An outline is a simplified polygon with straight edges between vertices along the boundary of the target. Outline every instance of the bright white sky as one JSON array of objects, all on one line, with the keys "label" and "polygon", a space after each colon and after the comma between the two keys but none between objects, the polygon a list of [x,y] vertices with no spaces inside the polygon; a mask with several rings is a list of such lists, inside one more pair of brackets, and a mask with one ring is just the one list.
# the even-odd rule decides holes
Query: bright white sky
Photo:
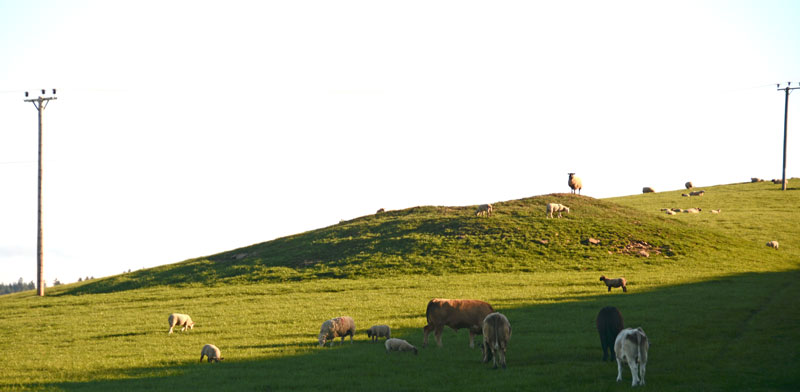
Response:
[{"label": "bright white sky", "polygon": [[[58,97],[44,112],[44,278],[72,282],[87,276],[101,277],[211,254],[325,226],[375,212],[378,208],[401,209],[421,205],[471,205],[567,191],[567,172],[575,172],[583,179],[585,195],[599,198],[640,193],[642,186],[671,191],[689,180],[700,186],[748,181],[750,177],[780,178],[785,94],[776,91],[775,83],[800,82],[800,2],[792,1],[350,1],[211,2],[195,1],[0,1],[0,283],[36,279],[37,115],[32,104],[23,102],[23,91],[58,88]],[[800,165],[800,95],[790,102],[788,176],[797,176]]]}]

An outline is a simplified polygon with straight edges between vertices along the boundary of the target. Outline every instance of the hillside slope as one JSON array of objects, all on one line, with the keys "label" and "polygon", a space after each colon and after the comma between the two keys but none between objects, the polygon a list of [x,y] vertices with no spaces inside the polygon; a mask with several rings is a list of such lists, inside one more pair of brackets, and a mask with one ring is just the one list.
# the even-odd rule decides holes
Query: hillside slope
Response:
[{"label": "hillside slope", "polygon": [[[55,292],[64,294],[97,293],[155,286],[208,286],[267,281],[286,281],[325,278],[390,276],[404,274],[435,274],[527,271],[615,271],[687,263],[699,269],[698,261],[757,263],[764,257],[787,257],[787,252],[764,254],[763,243],[771,238],[795,245],[798,229],[791,224],[794,211],[800,203],[798,192],[775,193],[772,183],[726,185],[708,188],[704,197],[682,198],[679,191],[601,200],[571,194],[553,194],[495,203],[493,217],[474,216],[475,207],[417,207],[361,217],[335,225],[214,255],[69,286]],[[551,201],[568,205],[572,210],[562,219],[546,219],[544,206]],[[705,213],[668,216],[659,211],[661,207],[685,207],[703,206]],[[723,208],[723,214],[708,214],[711,208]],[[587,243],[589,237],[601,240],[599,245]],[[767,239],[769,231],[781,233]],[[779,225],[777,216],[787,217]],[[650,257],[642,257],[640,250],[646,251]]]}]

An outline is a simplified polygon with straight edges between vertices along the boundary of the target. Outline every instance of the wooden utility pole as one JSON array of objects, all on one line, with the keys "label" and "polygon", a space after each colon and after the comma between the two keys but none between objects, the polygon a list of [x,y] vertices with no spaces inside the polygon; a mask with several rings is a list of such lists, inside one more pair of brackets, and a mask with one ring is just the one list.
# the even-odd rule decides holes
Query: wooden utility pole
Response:
[{"label": "wooden utility pole", "polygon": [[777,85],[778,91],[785,90],[785,107],[784,130],[783,155],[782,178],[782,190],[786,191],[786,166],[787,144],[787,136],[788,114],[788,107],[789,97],[790,91],[800,88],[800,87],[790,88],[791,82],[788,82],[787,87],[781,89],[779,84]]},{"label": "wooden utility pole", "polygon": [[[42,212],[42,124],[43,112],[49,101],[57,99],[56,97],[46,97],[40,96],[35,99],[26,99],[25,102],[32,102],[38,112],[38,203],[37,214],[38,218],[37,251],[37,290],[39,296],[44,296],[44,290],[45,284],[43,272],[43,245]],[[56,92],[56,89],[53,89],[53,96]],[[41,90],[43,96],[46,90]],[[25,92],[25,96],[28,97],[28,92]]]}]

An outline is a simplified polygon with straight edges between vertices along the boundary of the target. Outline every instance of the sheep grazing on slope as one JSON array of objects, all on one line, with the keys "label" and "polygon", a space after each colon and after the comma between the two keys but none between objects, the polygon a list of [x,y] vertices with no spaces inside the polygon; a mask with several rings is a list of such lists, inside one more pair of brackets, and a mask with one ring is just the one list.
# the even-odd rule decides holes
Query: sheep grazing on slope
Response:
[{"label": "sheep grazing on slope", "polygon": [[614,349],[615,339],[618,334],[624,327],[623,319],[621,313],[616,307],[610,306],[606,306],[599,311],[596,320],[596,324],[600,339],[603,352],[603,361],[609,360],[613,360],[616,356]]},{"label": "sheep grazing on slope", "polygon": [[561,204],[555,203],[549,203],[546,207],[547,217],[549,218],[553,218],[553,213],[556,212],[558,213],[558,218],[561,218],[561,212],[564,212],[569,213],[570,211],[569,207],[566,206]]},{"label": "sheep grazing on slope", "polygon": [[711,210],[711,213],[716,214],[717,214],[721,213],[721,209],[717,209],[715,210]]},{"label": "sheep grazing on slope", "polygon": [[703,196],[705,192],[704,190],[700,190],[698,191],[694,191],[689,193],[690,196]]},{"label": "sheep grazing on slope", "polygon": [[189,315],[176,313],[171,313],[168,318],[169,328],[168,332],[169,334],[173,333],[173,328],[176,326],[181,326],[181,332],[187,329],[193,329],[194,323],[191,319]]},{"label": "sheep grazing on slope", "polygon": [[702,211],[702,209],[700,208],[690,208],[682,211],[685,213],[698,213]]},{"label": "sheep grazing on slope", "polygon": [[651,187],[643,187],[642,193],[655,193],[655,190]]},{"label": "sheep grazing on slope", "polygon": [[497,312],[493,312],[485,317],[482,327],[483,341],[482,349],[483,353],[482,363],[486,363],[492,358],[494,370],[498,367],[498,362],[505,370],[506,366],[506,349],[512,332],[510,324],[506,316]]},{"label": "sheep grazing on slope", "polygon": [[493,209],[492,205],[490,204],[481,204],[483,205],[479,205],[476,211],[476,216],[478,216],[482,215],[491,216]]},{"label": "sheep grazing on slope", "polygon": [[691,181],[687,182],[685,184],[686,189],[692,189],[693,187],[693,185]]},{"label": "sheep grazing on slope", "polygon": [[384,213],[385,211],[385,209],[383,208],[381,208],[377,210],[376,214]]},{"label": "sheep grazing on slope", "polygon": [[618,375],[616,379],[617,383],[622,380],[622,364],[627,362],[630,368],[632,375],[632,386],[645,385],[645,376],[648,352],[650,345],[647,336],[641,328],[632,329],[624,329],[617,335],[614,346],[618,367]]},{"label": "sheep grazing on slope", "polygon": [[209,363],[214,362],[218,362],[224,360],[219,349],[215,345],[211,344],[207,344],[202,348],[201,353],[200,362],[204,361],[203,360],[204,356],[206,356]]},{"label": "sheep grazing on slope", "polygon": [[774,240],[766,243],[766,246],[771,247],[775,249],[777,249],[779,248],[779,244],[778,241],[774,241]]},{"label": "sheep grazing on slope", "polygon": [[582,182],[580,178],[575,176],[575,173],[568,173],[569,177],[568,182],[572,194],[576,193],[580,194],[582,187]]},{"label": "sheep grazing on slope", "polygon": [[380,337],[391,338],[391,328],[387,325],[377,325],[369,328],[366,332],[368,337],[374,342]]},{"label": "sheep grazing on slope", "polygon": [[617,288],[622,287],[623,292],[627,292],[627,280],[623,277],[613,279],[609,279],[604,276],[600,276],[600,281],[602,281],[608,286],[608,291],[610,292],[612,287]]},{"label": "sheep grazing on slope", "polygon": [[753,177],[752,179],[751,177],[751,181],[752,183],[759,182],[763,182],[764,180],[760,178]]},{"label": "sheep grazing on slope", "polygon": [[350,317],[346,316],[342,316],[325,321],[322,325],[318,337],[319,345],[320,347],[324,346],[327,340],[331,339],[331,345],[332,347],[336,337],[341,337],[341,341],[342,345],[346,336],[349,335],[351,343],[352,344],[355,328],[354,320]]},{"label": "sheep grazing on slope", "polygon": [[664,212],[668,215],[674,215],[678,214],[676,212],[669,209],[668,209]]},{"label": "sheep grazing on slope", "polygon": [[390,338],[385,341],[385,346],[387,354],[393,351],[401,351],[399,352],[408,351],[413,351],[416,356],[418,352],[418,349],[405,340],[401,339],[394,338]]}]

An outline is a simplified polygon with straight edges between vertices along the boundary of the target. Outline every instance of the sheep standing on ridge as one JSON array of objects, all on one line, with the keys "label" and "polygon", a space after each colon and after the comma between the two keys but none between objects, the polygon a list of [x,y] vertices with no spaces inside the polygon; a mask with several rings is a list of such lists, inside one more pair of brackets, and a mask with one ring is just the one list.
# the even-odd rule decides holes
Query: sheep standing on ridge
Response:
[{"label": "sheep standing on ridge", "polygon": [[326,320],[322,325],[318,336],[319,346],[324,346],[327,340],[331,339],[331,345],[332,347],[336,337],[341,337],[341,344],[348,334],[352,345],[355,328],[354,320],[350,317],[346,316]]},{"label": "sheep standing on ridge", "polygon": [[387,325],[377,325],[369,328],[366,332],[369,338],[374,342],[380,337],[384,337],[388,339],[391,338],[391,328]]},{"label": "sheep standing on ridge", "polygon": [[566,206],[561,204],[555,203],[549,203],[546,207],[546,211],[548,219],[549,218],[553,218],[553,214],[554,212],[558,212],[558,218],[562,218],[561,213],[562,212],[570,213],[569,207]]},{"label": "sheep standing on ridge", "polygon": [[617,287],[622,287],[623,291],[623,292],[627,292],[627,287],[626,289],[627,282],[625,278],[623,277],[613,279],[609,279],[604,276],[600,276],[600,281],[602,281],[607,285],[608,289],[609,293],[610,292],[612,287],[619,288]]},{"label": "sheep standing on ridge", "polygon": [[376,214],[384,213],[385,211],[385,209],[383,208],[381,208],[377,210]]},{"label": "sheep standing on ridge", "polygon": [[394,338],[390,338],[385,341],[385,346],[387,354],[393,351],[398,351],[402,352],[407,351],[413,351],[416,356],[419,350],[414,346],[405,340],[401,339]]},{"label": "sheep standing on ridge", "polygon": [[171,313],[168,318],[169,328],[168,332],[169,334],[173,333],[173,329],[177,324],[177,326],[182,326],[181,332],[187,329],[193,329],[194,323],[191,319],[189,315],[176,313]]},{"label": "sheep standing on ridge", "polygon": [[779,248],[779,244],[778,241],[774,241],[774,240],[766,243],[767,246],[772,248],[777,249]]},{"label": "sheep standing on ridge", "polygon": [[576,193],[576,190],[579,196],[582,188],[582,182],[580,178],[575,176],[575,173],[568,173],[569,177],[568,182],[572,194]]},{"label": "sheep standing on ridge", "polygon": [[692,189],[693,187],[693,185],[691,181],[687,182],[685,184],[686,189]]},{"label": "sheep standing on ridge", "polygon": [[763,182],[764,180],[760,178],[754,177],[752,177],[751,180],[752,183],[759,182]]},{"label": "sheep standing on ridge", "polygon": [[651,187],[643,187],[642,193],[655,193],[655,190]]},{"label": "sheep standing on ridge", "polygon": [[207,356],[208,363],[214,362],[218,362],[224,360],[219,349],[215,345],[211,344],[207,344],[202,348],[201,353],[200,362],[204,361],[203,360],[204,356]]},{"label": "sheep standing on ridge", "polygon": [[481,204],[483,205],[479,205],[476,211],[476,216],[478,216],[482,215],[491,216],[493,209],[492,205],[490,204]]}]

